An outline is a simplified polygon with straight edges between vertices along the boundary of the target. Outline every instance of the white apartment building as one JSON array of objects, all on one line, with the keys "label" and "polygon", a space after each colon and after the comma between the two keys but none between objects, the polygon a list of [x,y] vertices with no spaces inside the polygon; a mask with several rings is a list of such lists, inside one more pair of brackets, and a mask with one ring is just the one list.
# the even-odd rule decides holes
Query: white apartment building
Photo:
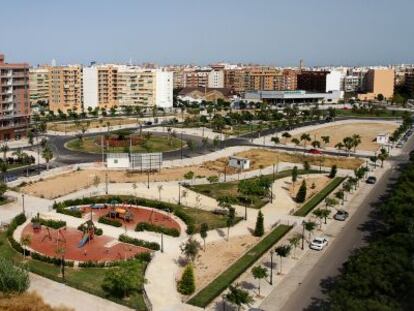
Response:
[{"label": "white apartment building", "polygon": [[208,73],[208,88],[224,88],[224,70],[216,70],[214,69]]},{"label": "white apartment building", "polygon": [[342,82],[341,84],[343,77],[342,79],[343,74],[339,71],[336,71],[334,70],[329,72],[326,77],[326,88],[325,92],[336,91],[341,91],[342,89]]},{"label": "white apartment building", "polygon": [[95,65],[91,67],[83,67],[83,103],[84,109],[90,108],[94,109],[99,106],[98,89],[98,69]]},{"label": "white apartment building", "polygon": [[173,74],[172,72],[157,70],[155,73],[155,105],[160,108],[173,108]]}]

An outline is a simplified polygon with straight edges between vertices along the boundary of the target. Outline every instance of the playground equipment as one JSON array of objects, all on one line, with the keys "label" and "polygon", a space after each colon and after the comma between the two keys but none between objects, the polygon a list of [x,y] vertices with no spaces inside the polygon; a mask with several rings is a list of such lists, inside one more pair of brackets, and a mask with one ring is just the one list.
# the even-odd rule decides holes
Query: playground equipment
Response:
[{"label": "playground equipment", "polygon": [[109,211],[108,216],[111,218],[117,218],[125,221],[128,222],[133,220],[133,214],[130,210],[130,207],[127,205],[123,205],[119,207],[116,207],[116,204],[112,204],[111,210]]},{"label": "playground equipment", "polygon": [[90,220],[82,224],[83,230],[83,235],[78,245],[78,248],[82,248],[84,245],[94,239],[95,227],[92,220]]}]

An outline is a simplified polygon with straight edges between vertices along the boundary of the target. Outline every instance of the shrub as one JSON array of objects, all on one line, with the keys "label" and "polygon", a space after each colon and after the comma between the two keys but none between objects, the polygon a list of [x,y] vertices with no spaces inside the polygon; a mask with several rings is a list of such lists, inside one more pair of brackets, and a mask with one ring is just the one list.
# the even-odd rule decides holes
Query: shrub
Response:
[{"label": "shrub", "polygon": [[4,258],[0,258],[0,292],[4,294],[18,293],[22,293],[26,291],[29,287],[30,283],[29,276],[27,270],[20,266],[16,266],[10,261]]},{"label": "shrub", "polygon": [[336,176],[337,172],[337,166],[335,165],[334,164],[331,168],[329,175],[329,178],[334,178]]},{"label": "shrub", "polygon": [[134,238],[128,236],[123,234],[122,233],[119,237],[119,241],[126,243],[131,244],[142,247],[157,251],[160,250],[160,246],[158,243],[154,242],[150,242]]},{"label": "shrub", "polygon": [[180,281],[178,283],[178,290],[181,294],[188,295],[194,293],[195,289],[195,281],[193,268],[191,264],[190,264],[188,265],[187,265],[184,271]]},{"label": "shrub", "polygon": [[120,221],[112,219],[102,216],[98,219],[98,222],[103,224],[110,225],[116,227],[121,227],[122,225],[122,223]]},{"label": "shrub", "polygon": [[180,234],[179,230],[178,230],[175,228],[168,228],[156,225],[143,222],[141,222],[136,225],[135,231],[149,231],[161,233],[175,237],[178,237]]},{"label": "shrub", "polygon": [[262,212],[260,210],[257,217],[257,219],[254,234],[255,235],[253,236],[260,237],[264,235],[264,217]]},{"label": "shrub", "polygon": [[59,229],[66,226],[66,222],[65,221],[55,220],[47,220],[39,217],[35,217],[30,221],[33,223],[40,223],[41,225],[55,229]]},{"label": "shrub", "polygon": [[296,198],[296,202],[301,203],[303,203],[305,201],[307,192],[306,183],[306,182],[304,179],[297,193]]}]

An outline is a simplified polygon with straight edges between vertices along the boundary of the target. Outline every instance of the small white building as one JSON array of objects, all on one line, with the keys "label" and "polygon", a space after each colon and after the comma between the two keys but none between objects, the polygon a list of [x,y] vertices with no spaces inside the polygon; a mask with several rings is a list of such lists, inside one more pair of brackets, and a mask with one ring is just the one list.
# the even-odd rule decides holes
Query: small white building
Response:
[{"label": "small white building", "polygon": [[249,159],[235,156],[230,156],[229,159],[229,166],[235,168],[243,170],[245,170],[250,168],[250,161]]},{"label": "small white building", "polygon": [[390,140],[389,133],[380,133],[382,134],[378,134],[376,138],[376,143],[383,145],[388,144],[389,144]]},{"label": "small white building", "polygon": [[130,166],[130,158],[128,153],[109,153],[106,155],[106,159],[107,167],[110,168],[121,168],[128,169]]}]

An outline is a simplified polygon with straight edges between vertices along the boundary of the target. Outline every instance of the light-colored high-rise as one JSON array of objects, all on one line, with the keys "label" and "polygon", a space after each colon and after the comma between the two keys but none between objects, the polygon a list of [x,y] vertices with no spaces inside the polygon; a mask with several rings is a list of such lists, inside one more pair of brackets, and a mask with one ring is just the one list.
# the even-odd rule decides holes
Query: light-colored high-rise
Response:
[{"label": "light-colored high-rise", "polygon": [[58,66],[48,67],[49,73],[49,109],[56,112],[59,111],[66,112],[69,110],[80,112],[82,108],[83,101],[82,72],[82,67],[79,65],[70,65],[68,66]]},{"label": "light-colored high-rise", "polygon": [[39,103],[48,103],[49,99],[49,71],[47,67],[39,67],[35,68],[30,68],[29,73],[30,98],[31,105]]},{"label": "light-colored high-rise", "polygon": [[110,108],[118,104],[117,100],[118,96],[118,69],[116,66],[108,65],[101,65],[97,66],[83,67],[83,87],[84,109],[88,109],[90,106],[93,110],[98,107]]},{"label": "light-colored high-rise", "polygon": [[141,106],[156,106],[160,108],[171,108],[173,104],[173,73],[171,72],[159,70],[144,70],[140,72],[138,83],[138,104]]}]

